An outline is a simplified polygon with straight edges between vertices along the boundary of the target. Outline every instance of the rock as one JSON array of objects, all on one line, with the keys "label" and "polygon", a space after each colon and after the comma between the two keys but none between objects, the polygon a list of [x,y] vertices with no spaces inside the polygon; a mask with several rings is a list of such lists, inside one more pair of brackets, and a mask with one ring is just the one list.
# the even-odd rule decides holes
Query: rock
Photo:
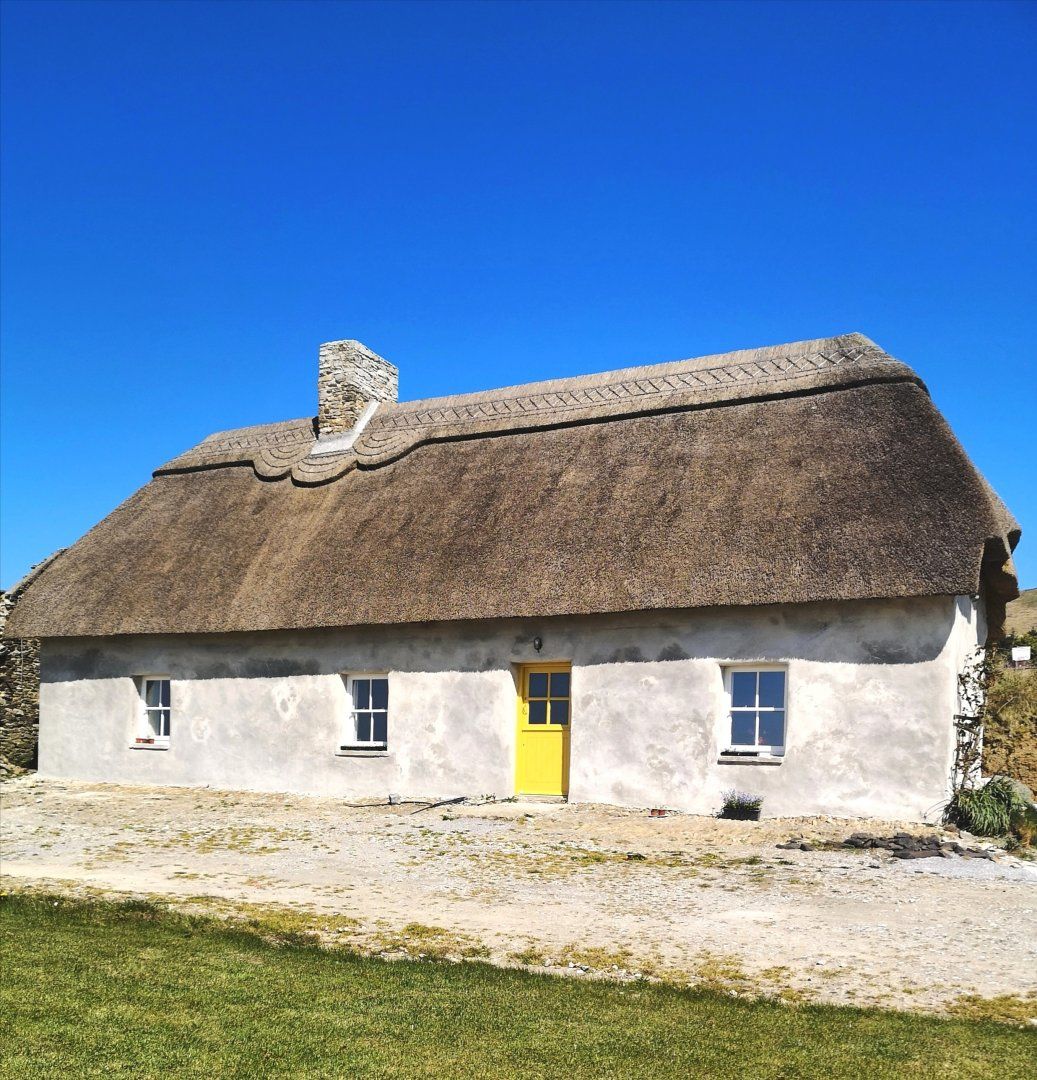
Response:
[{"label": "rock", "polygon": [[1007,777],[1008,783],[1025,804],[1034,804],[1034,793],[1027,785],[1016,779]]}]

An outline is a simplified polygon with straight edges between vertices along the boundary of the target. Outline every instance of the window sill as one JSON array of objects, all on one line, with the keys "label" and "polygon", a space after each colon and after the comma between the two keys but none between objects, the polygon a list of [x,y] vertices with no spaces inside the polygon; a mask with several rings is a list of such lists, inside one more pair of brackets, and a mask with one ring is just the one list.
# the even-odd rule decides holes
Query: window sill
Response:
[{"label": "window sill", "polygon": [[722,752],[718,758],[718,764],[762,766],[780,766],[784,760],[784,756],[766,754],[750,755],[727,753]]},{"label": "window sill", "polygon": [[343,747],[342,747],[334,751],[334,756],[343,757],[353,757],[370,758],[387,757],[389,753],[387,748]]},{"label": "window sill", "polygon": [[168,742],[157,742],[135,742],[130,744],[129,748],[137,750],[156,750],[167,751],[170,747]]}]

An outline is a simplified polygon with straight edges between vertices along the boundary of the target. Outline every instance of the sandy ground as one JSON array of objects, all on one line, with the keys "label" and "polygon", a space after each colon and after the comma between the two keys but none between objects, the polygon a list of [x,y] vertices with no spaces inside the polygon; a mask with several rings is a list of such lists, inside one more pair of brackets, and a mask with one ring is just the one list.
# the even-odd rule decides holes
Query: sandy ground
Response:
[{"label": "sandy ground", "polygon": [[963,995],[1037,994],[1037,870],[983,865],[984,880],[939,875],[939,860],[903,864],[883,852],[777,850],[774,845],[793,836],[840,841],[858,828],[887,835],[904,823],[809,818],[743,823],[680,815],[653,820],[646,812],[585,805],[506,803],[416,811],[415,805],[350,807],[335,799],[191,789],[147,788],[49,781],[30,776],[0,784],[0,867],[7,887],[156,895],[221,912],[240,904],[280,905],[317,913],[315,924],[337,940],[383,953],[441,951],[542,968],[652,976],[801,999],[939,1010]]}]

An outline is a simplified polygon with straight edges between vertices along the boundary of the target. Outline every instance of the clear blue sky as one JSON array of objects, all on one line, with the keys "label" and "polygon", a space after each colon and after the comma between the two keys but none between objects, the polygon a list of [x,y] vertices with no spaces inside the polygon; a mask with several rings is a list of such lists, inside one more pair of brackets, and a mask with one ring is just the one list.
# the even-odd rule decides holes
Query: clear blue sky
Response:
[{"label": "clear blue sky", "polygon": [[356,336],[399,365],[405,399],[859,330],[917,369],[969,452],[1028,530],[1018,556],[1024,585],[1037,586],[1037,167],[1037,4],[663,4],[14,3],[3,7],[2,583],[9,586],[29,565],[76,538],[147,480],[153,468],[217,429],[313,414],[317,343]]}]

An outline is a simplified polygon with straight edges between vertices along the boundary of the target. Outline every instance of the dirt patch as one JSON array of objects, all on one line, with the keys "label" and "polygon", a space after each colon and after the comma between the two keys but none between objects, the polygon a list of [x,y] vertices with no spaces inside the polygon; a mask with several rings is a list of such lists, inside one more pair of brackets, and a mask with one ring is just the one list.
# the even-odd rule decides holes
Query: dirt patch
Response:
[{"label": "dirt patch", "polygon": [[740,822],[682,815],[654,819],[642,812],[600,806],[514,803],[442,808],[414,815],[414,806],[348,807],[334,798],[85,784],[22,777],[1,786],[3,870],[7,887],[161,897],[187,907],[233,917],[270,920],[326,941],[382,954],[469,958],[616,978],[655,978],[786,998],[934,1009],[954,1007],[962,1000],[1027,1000],[1037,989],[1037,947],[1029,930],[1037,912],[1037,889],[1031,881],[958,879],[910,872],[883,851],[778,850],[793,834],[823,845],[862,829],[874,834],[925,833],[926,826],[891,821],[808,818]]}]

